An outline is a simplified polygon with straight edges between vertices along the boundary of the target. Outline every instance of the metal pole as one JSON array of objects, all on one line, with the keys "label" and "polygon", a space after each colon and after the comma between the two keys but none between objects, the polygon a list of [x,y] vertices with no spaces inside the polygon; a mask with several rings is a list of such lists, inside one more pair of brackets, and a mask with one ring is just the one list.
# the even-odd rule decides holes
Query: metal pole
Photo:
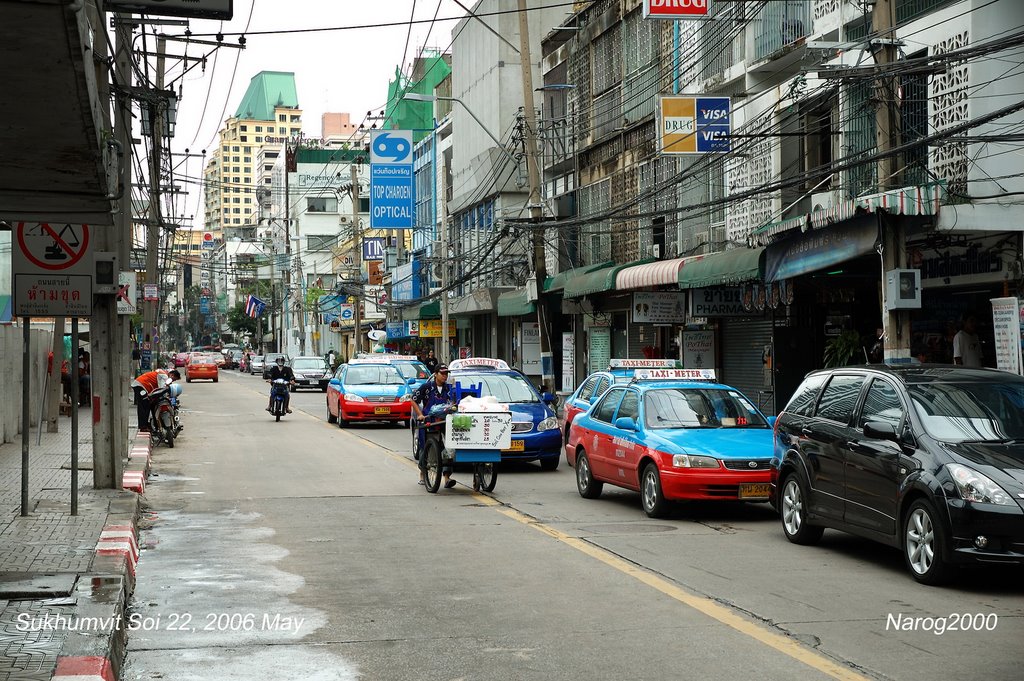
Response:
[{"label": "metal pole", "polygon": [[37,423],[37,446],[41,446],[41,436],[45,412],[46,400],[46,394],[48,385],[49,371],[49,367],[44,372],[42,385],[43,389],[40,398],[40,411]]},{"label": "metal pole", "polygon": [[359,292],[356,297],[353,314],[354,328],[354,349],[352,358],[362,351],[361,316],[360,308],[364,291],[362,280],[361,257],[361,237],[359,221],[359,205],[360,195],[357,168],[354,162],[350,166],[352,209],[353,230],[352,249],[352,257],[353,265],[356,275],[356,281]]},{"label": "metal pole", "polygon": [[[290,326],[290,315],[291,277],[291,266],[292,268],[290,237],[290,215],[289,176],[292,169],[290,153],[290,144],[286,141],[285,148],[285,205],[285,243],[286,265],[284,276],[284,286],[285,292],[283,297],[282,316],[282,326]],[[288,343],[287,336],[284,342]],[[288,354],[286,349],[284,353]]]},{"label": "metal pole", "polygon": [[79,342],[79,331],[78,318],[73,316],[71,332],[73,354],[71,377],[71,505],[71,516],[78,515],[78,494],[79,480],[78,476],[79,460],[79,450],[78,446],[79,436],[79,366],[76,355]]},{"label": "metal pole", "polygon": [[[449,329],[449,260],[449,233],[447,199],[447,182],[446,169],[442,154],[440,209],[441,217],[440,223],[441,239],[440,253],[441,263],[441,298],[440,302],[441,322],[441,350],[438,354],[440,363],[448,363],[451,359],[451,347]],[[434,254],[436,258],[438,254]]]},{"label": "metal pole", "polygon": [[30,317],[22,317],[23,331],[23,356],[22,367],[23,375],[22,398],[22,471],[21,500],[21,515],[24,517],[29,515],[29,481],[30,423]]}]

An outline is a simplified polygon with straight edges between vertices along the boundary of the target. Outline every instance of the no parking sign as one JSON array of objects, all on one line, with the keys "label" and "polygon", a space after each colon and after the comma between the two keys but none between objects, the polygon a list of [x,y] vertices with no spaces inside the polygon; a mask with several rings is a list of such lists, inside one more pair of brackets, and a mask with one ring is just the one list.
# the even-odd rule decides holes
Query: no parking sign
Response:
[{"label": "no parking sign", "polygon": [[12,278],[14,297],[14,314],[20,316],[53,316],[86,317],[91,315],[94,269],[95,265],[90,243],[89,226],[84,224],[18,223],[12,239]]}]

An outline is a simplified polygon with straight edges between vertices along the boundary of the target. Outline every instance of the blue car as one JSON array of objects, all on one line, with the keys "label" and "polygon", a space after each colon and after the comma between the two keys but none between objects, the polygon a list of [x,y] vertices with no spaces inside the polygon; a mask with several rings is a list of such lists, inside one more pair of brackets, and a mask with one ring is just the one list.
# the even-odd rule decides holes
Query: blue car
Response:
[{"label": "blue car", "polygon": [[512,440],[510,449],[502,451],[502,460],[530,461],[538,460],[542,469],[548,471],[557,469],[561,456],[562,439],[557,417],[552,407],[554,396],[548,393],[541,395],[532,384],[522,373],[511,368],[504,361],[490,358],[456,359],[449,364],[450,373],[449,382],[460,385],[464,389],[479,387],[481,396],[493,395],[500,402],[507,405],[513,416]]},{"label": "blue car", "polygon": [[747,397],[732,387],[715,382],[712,370],[640,369],[629,384],[612,386],[584,413],[574,419],[566,447],[567,461],[576,468],[577,490],[583,498],[598,498],[605,483],[640,492],[643,509],[650,517],[664,516],[671,501],[687,499],[767,502],[770,489],[770,464],[773,452],[772,420],[762,414]]},{"label": "blue car", "polygon": [[633,379],[635,372],[639,369],[680,368],[678,361],[667,359],[610,359],[608,369],[591,373],[566,400],[563,408],[564,418],[564,431],[566,443],[572,422],[577,415],[586,411],[611,385],[625,383]]}]

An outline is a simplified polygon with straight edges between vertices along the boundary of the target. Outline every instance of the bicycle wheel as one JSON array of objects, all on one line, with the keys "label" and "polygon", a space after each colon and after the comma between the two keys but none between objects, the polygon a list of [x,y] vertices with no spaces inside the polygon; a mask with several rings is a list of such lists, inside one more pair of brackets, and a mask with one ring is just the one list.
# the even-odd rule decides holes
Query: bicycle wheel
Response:
[{"label": "bicycle wheel", "polygon": [[441,452],[441,444],[437,438],[431,438],[426,442],[425,449],[422,455],[426,457],[426,467],[425,474],[426,478],[425,487],[427,492],[432,493],[436,493],[440,486],[442,475]]},{"label": "bicycle wheel", "polygon": [[496,483],[497,475],[497,468],[495,463],[481,463],[475,465],[474,476],[474,490],[489,492],[493,491]]}]

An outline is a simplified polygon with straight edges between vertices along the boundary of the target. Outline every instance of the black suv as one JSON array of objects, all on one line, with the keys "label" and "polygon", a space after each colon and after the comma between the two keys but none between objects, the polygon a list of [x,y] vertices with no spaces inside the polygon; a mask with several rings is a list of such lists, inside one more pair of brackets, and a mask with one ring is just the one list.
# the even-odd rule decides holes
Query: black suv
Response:
[{"label": "black suv", "polygon": [[926,584],[939,584],[952,577],[955,564],[968,562],[1024,564],[1024,377],[996,370],[943,365],[876,365],[817,371],[807,376],[776,421],[770,502],[780,511],[785,537],[797,544],[817,543],[826,527],[842,530],[902,549],[907,567],[915,579]]}]

